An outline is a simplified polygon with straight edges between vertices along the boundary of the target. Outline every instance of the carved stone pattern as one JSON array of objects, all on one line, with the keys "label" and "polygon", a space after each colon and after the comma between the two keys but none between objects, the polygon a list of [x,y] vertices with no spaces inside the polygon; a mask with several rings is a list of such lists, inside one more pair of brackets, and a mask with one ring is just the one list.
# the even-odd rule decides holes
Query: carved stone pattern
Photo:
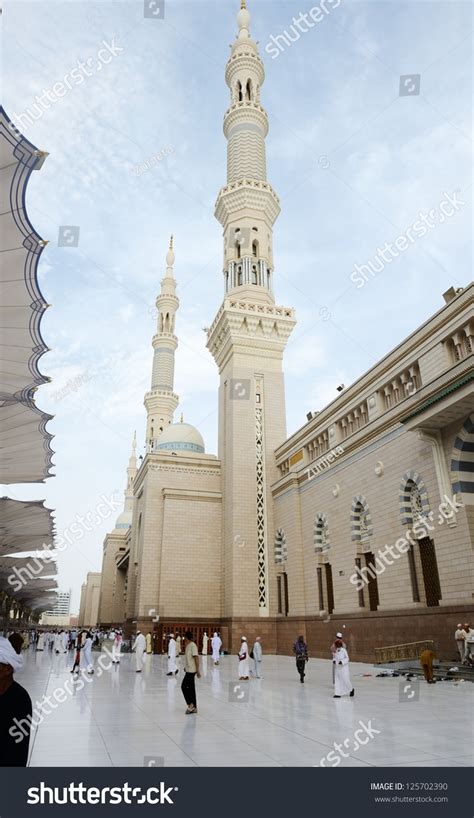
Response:
[{"label": "carved stone pattern", "polygon": [[265,507],[265,490],[263,428],[263,409],[256,407],[256,491],[257,513],[257,559],[258,581],[258,600],[259,608],[267,608],[267,576],[266,553]]}]

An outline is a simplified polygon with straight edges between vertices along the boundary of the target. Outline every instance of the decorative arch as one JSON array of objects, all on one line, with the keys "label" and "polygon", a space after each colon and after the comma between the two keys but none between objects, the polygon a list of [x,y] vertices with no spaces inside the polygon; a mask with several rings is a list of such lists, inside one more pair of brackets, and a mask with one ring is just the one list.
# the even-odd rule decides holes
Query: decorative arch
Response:
[{"label": "decorative arch", "polygon": [[318,512],[315,518],[314,525],[314,547],[315,553],[321,553],[330,547],[329,528],[327,516],[324,512]]},{"label": "decorative arch", "polygon": [[358,495],[352,500],[351,519],[351,541],[364,542],[373,535],[373,526],[369,507],[366,498],[362,495]]},{"label": "decorative arch", "polygon": [[285,531],[280,528],[276,531],[274,548],[275,564],[281,564],[287,561],[287,547]]},{"label": "decorative arch", "polygon": [[470,505],[474,505],[474,412],[466,420],[454,442],[451,464],[452,489],[454,494],[462,495],[464,502]]},{"label": "decorative arch", "polygon": [[400,486],[399,497],[399,510],[402,524],[414,525],[417,521],[416,517],[427,517],[430,512],[430,504],[426,488],[422,478],[415,470],[410,470],[404,473]]}]

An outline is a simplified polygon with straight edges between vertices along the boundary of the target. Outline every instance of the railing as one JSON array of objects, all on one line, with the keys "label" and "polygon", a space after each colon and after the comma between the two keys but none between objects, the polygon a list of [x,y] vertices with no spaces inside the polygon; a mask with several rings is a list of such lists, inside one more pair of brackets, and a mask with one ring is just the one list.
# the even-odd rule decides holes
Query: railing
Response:
[{"label": "railing", "polygon": [[404,661],[414,659],[418,659],[422,651],[426,649],[434,651],[435,647],[433,639],[422,641],[402,644],[383,647],[379,648],[375,648],[375,664],[384,664],[390,662]]}]

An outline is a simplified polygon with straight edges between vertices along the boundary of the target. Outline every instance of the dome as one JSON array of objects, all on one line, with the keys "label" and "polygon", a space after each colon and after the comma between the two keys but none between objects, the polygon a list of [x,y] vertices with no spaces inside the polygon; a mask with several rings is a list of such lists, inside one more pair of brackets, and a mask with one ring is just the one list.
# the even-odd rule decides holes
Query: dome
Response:
[{"label": "dome", "polygon": [[199,431],[192,425],[184,422],[180,422],[167,426],[159,437],[154,450],[187,451],[201,453],[205,453],[204,441]]}]

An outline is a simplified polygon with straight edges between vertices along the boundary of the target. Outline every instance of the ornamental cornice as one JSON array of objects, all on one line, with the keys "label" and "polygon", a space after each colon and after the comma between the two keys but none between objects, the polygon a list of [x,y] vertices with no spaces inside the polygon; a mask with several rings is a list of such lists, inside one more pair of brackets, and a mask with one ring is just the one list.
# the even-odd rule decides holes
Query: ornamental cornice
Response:
[{"label": "ornamental cornice", "polygon": [[255,123],[260,126],[264,137],[268,135],[269,126],[268,115],[265,109],[260,105],[253,102],[241,102],[231,105],[224,115],[223,132],[227,139],[230,130],[236,124]]},{"label": "ornamental cornice", "polygon": [[262,85],[265,79],[265,73],[264,64],[259,55],[249,51],[239,52],[230,57],[226,66],[225,76],[225,80],[228,86],[231,87],[236,76],[240,71],[247,69],[257,73],[259,84]]},{"label": "ornamental cornice", "polygon": [[279,199],[275,192],[269,183],[265,181],[248,179],[242,179],[230,183],[220,190],[215,207],[215,216],[222,225],[230,214],[244,209],[265,210],[272,224],[273,224],[280,212]]}]

